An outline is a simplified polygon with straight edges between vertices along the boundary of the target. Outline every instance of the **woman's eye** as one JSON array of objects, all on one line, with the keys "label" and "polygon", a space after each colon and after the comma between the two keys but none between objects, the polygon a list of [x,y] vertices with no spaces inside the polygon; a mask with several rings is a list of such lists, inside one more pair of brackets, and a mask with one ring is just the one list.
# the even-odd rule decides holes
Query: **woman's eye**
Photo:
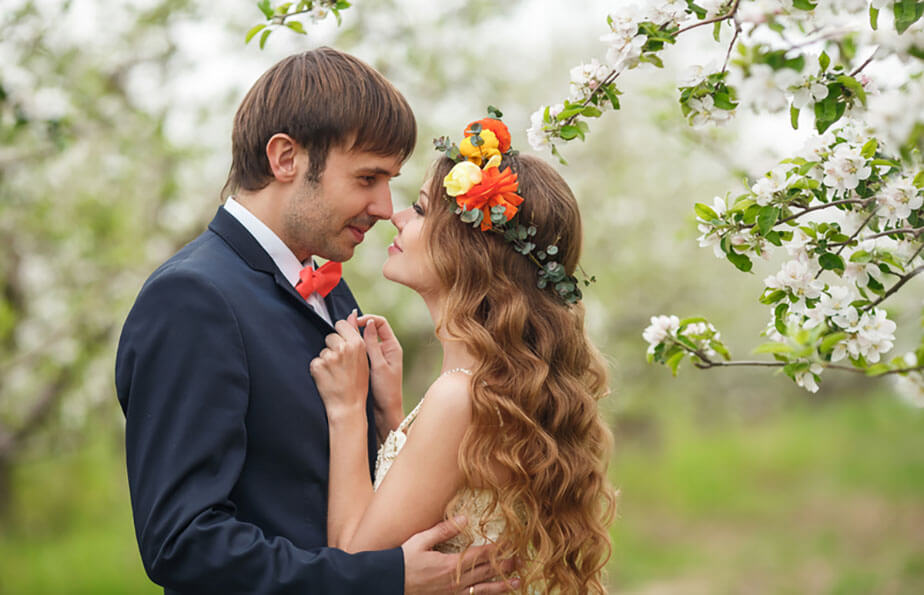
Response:
[{"label": "woman's eye", "polygon": [[423,216],[425,212],[423,208],[419,203],[416,202],[412,204],[412,207],[417,214]]}]

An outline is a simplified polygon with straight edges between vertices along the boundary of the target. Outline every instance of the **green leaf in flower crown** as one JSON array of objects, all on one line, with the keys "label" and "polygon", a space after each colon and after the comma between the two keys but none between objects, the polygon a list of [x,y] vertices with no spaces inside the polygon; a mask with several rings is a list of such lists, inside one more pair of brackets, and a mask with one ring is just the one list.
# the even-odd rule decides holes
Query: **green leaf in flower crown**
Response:
[{"label": "green leaf in flower crown", "polygon": [[492,105],[487,106],[487,111],[490,116],[497,119],[501,119],[503,117],[503,113],[499,109]]}]

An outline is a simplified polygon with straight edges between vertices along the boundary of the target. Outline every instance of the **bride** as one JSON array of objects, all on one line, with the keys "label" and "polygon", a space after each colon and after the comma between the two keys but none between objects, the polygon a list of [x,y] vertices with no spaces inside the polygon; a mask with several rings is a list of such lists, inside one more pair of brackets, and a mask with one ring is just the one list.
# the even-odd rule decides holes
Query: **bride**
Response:
[{"label": "bride", "polygon": [[[402,420],[402,350],[388,322],[380,316],[349,316],[327,340],[327,347],[309,366],[327,410],[330,432],[328,545],[353,552],[394,547],[446,517],[457,518],[463,533],[436,549],[459,552],[475,544],[494,543],[490,562],[500,577],[505,559],[518,561],[515,584],[524,592],[605,593],[601,572],[610,552],[607,526],[613,515],[614,494],[605,474],[611,439],[596,404],[607,392],[604,363],[584,331],[580,289],[574,276],[581,245],[581,222],[577,204],[564,180],[544,161],[510,151],[510,134],[494,110],[492,116],[470,124],[459,146],[441,138],[436,145],[447,154],[435,162],[415,204],[391,217],[398,232],[383,269],[384,277],[412,288],[424,298],[443,351],[442,370],[413,411]],[[367,458],[365,405],[370,380],[381,444],[373,481]]]}]

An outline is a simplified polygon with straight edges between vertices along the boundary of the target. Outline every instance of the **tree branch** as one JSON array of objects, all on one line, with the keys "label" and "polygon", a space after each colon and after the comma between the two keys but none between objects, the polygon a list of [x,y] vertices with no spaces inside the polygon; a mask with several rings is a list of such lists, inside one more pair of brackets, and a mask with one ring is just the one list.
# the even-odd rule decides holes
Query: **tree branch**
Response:
[{"label": "tree branch", "polygon": [[[924,227],[917,228],[904,228],[889,230],[866,236],[860,239],[860,242],[881,237],[898,234],[910,234],[916,237],[920,235],[924,234]],[[829,244],[829,246],[840,246],[841,248],[837,254],[839,254],[844,247],[854,241],[856,234],[854,234],[848,241]],[[867,222],[864,222],[864,227]]]},{"label": "tree branch", "polygon": [[924,272],[924,265],[922,265],[901,276],[899,280],[887,291],[880,298],[864,307],[862,312],[865,312],[873,308],[895,293],[906,283],[912,278],[921,273]]},{"label": "tree branch", "polygon": [[679,30],[674,35],[675,37],[680,34],[698,27],[703,26],[730,19],[732,19],[737,11],[740,0],[735,0],[727,13],[716,17],[695,23]]},{"label": "tree branch", "polygon": [[[734,361],[718,361],[708,360],[703,362],[694,362],[694,366],[701,369],[706,369],[717,367],[754,366],[767,367],[782,367],[788,364],[781,362],[759,361],[740,360]],[[830,369],[861,374],[866,375],[866,370],[854,367],[828,363],[820,361],[812,363],[817,363],[826,369]],[[924,370],[924,365],[902,368],[889,370],[880,374],[881,376],[893,374],[899,374]]]}]

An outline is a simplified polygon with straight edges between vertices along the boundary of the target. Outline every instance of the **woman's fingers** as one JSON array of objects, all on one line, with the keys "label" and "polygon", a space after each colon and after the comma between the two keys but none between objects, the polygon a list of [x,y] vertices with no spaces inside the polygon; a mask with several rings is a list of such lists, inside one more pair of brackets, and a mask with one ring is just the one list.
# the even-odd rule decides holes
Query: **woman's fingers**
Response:
[{"label": "woman's fingers", "polygon": [[373,366],[374,367],[384,363],[384,358],[379,340],[376,323],[366,325],[363,337],[365,344],[367,353]]}]

